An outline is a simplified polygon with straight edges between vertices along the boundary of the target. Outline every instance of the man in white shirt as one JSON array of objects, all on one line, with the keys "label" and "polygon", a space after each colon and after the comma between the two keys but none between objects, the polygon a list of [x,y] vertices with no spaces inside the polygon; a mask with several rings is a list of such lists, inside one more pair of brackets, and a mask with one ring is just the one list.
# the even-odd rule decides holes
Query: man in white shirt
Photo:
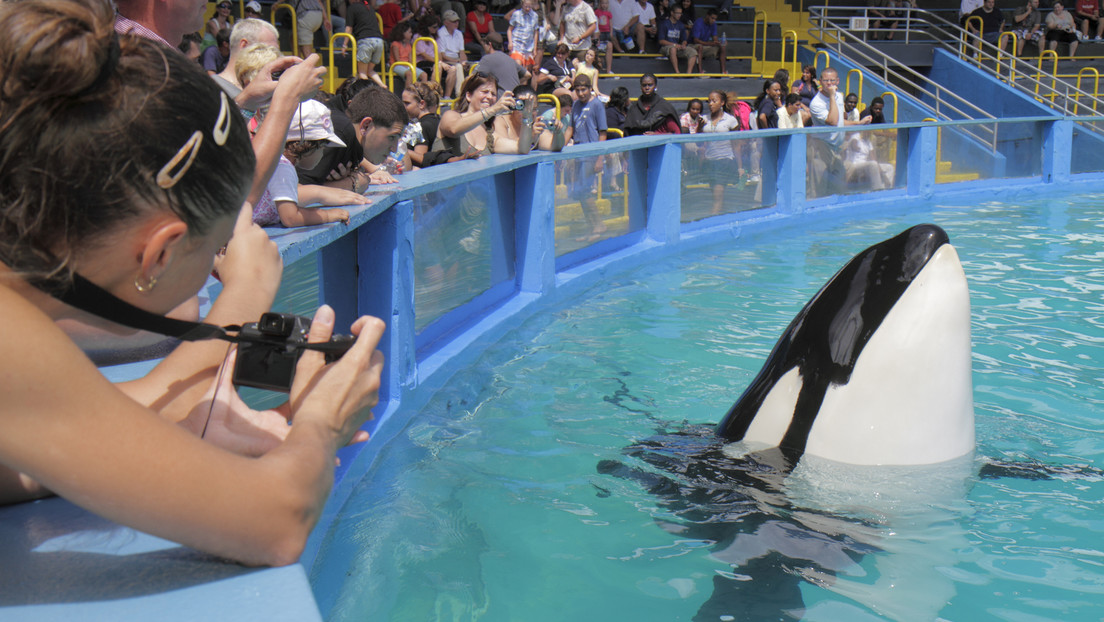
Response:
[{"label": "man in white shirt", "polygon": [[628,52],[635,48],[635,43],[633,39],[637,37],[637,30],[642,30],[643,26],[640,22],[634,8],[638,6],[636,0],[609,0],[609,9],[611,13],[611,39],[617,52]]},{"label": "man in white shirt", "polygon": [[652,4],[646,0],[638,0],[634,3],[633,10],[633,15],[636,16],[638,25],[635,32],[636,46],[640,54],[645,54],[645,36],[655,38],[657,34],[656,15],[655,10]]},{"label": "man in white shirt", "polygon": [[443,93],[446,97],[450,95],[459,96],[462,79],[464,75],[464,66],[467,61],[463,33],[459,28],[460,20],[459,16],[455,11],[446,10],[443,15],[444,26],[438,29],[437,34],[438,49],[442,71],[445,75],[445,81]]},{"label": "man in white shirt", "polygon": [[[844,138],[842,131],[829,134],[813,134],[808,137],[810,160],[807,165],[809,196],[816,197],[840,193],[846,178],[846,172],[839,154]],[[811,101],[809,106],[814,126],[825,126],[842,127],[846,125],[864,125],[870,123],[871,116],[855,123],[846,119],[844,96],[839,90],[839,74],[834,68],[828,67],[821,72],[820,77],[821,88]]]},{"label": "man in white shirt", "polygon": [[[832,126],[841,127],[845,125],[862,125],[869,124],[870,118],[858,121],[850,121],[846,119],[844,96],[838,89],[839,81],[838,72],[833,68],[829,67],[822,71],[820,78],[821,87],[816,96],[814,96],[809,106],[813,120],[814,126]],[[842,142],[842,135],[838,133],[829,134],[828,140],[837,145]]]}]

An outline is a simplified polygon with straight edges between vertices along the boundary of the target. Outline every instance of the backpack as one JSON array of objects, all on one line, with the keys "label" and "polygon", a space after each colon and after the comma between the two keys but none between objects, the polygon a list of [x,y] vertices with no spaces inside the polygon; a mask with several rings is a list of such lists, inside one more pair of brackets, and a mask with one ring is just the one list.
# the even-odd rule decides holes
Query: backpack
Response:
[{"label": "backpack", "polygon": [[746,101],[738,100],[732,106],[732,115],[738,120],[738,130],[748,130],[752,129],[751,122],[751,107]]}]

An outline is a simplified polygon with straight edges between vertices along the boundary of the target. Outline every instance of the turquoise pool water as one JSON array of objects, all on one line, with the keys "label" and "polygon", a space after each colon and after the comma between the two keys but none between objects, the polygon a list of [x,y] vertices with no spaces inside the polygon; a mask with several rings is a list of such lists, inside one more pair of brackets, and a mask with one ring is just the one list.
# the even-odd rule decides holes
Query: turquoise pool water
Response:
[{"label": "turquoise pool water", "polygon": [[[611,279],[513,329],[449,382],[375,457],[374,464],[352,493],[320,554],[321,564],[343,564],[346,583],[315,588],[333,595],[332,620],[673,620],[726,619],[701,607],[714,595],[715,583],[761,602],[753,619],[859,620],[914,619],[1039,621],[1099,619],[1104,608],[1104,480],[1075,474],[1042,480],[977,478],[976,471],[986,460],[1038,461],[1057,466],[1104,468],[1104,195],[1043,199],[1027,204],[935,205],[912,214],[815,222],[800,231],[768,230]],[[597,463],[610,459],[647,470],[645,463],[623,454],[624,447],[662,432],[715,423],[752,378],[795,312],[852,254],[919,221],[944,226],[958,250],[971,286],[978,451],[973,461],[922,469],[852,469],[822,464],[775,493],[725,506],[714,504],[679,513],[666,498],[648,493],[637,481],[599,474]]]}]

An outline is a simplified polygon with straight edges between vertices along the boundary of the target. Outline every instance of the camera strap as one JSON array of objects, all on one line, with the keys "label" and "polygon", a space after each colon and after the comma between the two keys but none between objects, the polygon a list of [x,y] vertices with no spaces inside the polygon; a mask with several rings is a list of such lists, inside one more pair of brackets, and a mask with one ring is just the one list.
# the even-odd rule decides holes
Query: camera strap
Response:
[{"label": "camera strap", "polygon": [[245,340],[230,334],[226,331],[238,332],[242,327],[233,325],[221,327],[210,324],[174,319],[146,311],[122,300],[78,274],[73,273],[69,285],[60,291],[52,291],[46,287],[46,283],[34,283],[38,288],[70,306],[99,317],[127,327],[151,332],[186,341],[217,339],[238,343]]},{"label": "camera strap", "polygon": [[[32,285],[65,304],[112,322],[131,328],[147,331],[186,341],[197,341],[215,339],[236,343],[255,343],[288,345],[282,340],[263,335],[241,334],[242,327],[238,325],[217,326],[212,324],[173,319],[141,309],[117,297],[78,274],[74,272],[69,283],[59,288],[52,282],[32,281]],[[294,348],[329,353],[343,353],[347,347],[335,346],[332,340],[328,342],[294,344]]]}]

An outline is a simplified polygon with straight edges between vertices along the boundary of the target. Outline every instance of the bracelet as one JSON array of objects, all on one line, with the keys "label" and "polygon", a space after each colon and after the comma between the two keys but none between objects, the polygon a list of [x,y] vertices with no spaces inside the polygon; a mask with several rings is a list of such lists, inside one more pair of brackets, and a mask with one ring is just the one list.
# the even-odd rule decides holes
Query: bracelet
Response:
[{"label": "bracelet", "polygon": [[487,122],[487,116],[486,109],[481,109],[481,114],[483,121],[483,122]]}]

